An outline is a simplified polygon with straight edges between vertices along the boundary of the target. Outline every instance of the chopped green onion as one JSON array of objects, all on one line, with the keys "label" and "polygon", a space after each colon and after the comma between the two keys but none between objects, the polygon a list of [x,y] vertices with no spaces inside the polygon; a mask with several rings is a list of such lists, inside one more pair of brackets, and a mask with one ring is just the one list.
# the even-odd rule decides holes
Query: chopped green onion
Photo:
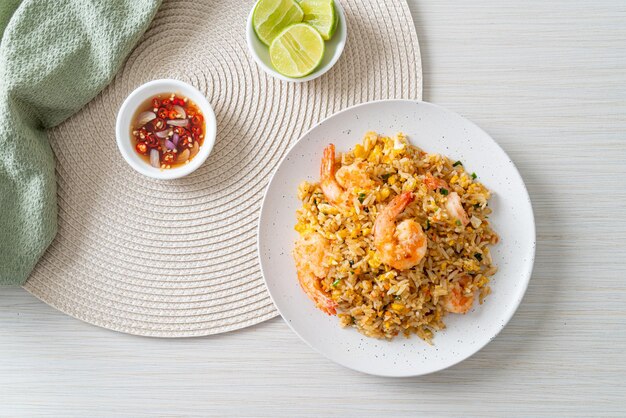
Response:
[{"label": "chopped green onion", "polygon": [[448,193],[449,193],[447,189],[443,188],[440,188],[439,190],[442,195],[448,195]]},{"label": "chopped green onion", "polygon": [[462,162],[460,161],[456,161],[453,165],[453,167],[454,167],[461,165],[462,167]]},{"label": "chopped green onion", "polygon": [[426,231],[430,229],[431,226],[429,218],[428,220],[427,218],[426,223],[425,229]]},{"label": "chopped green onion", "polygon": [[360,203],[364,203],[363,202],[365,199],[366,195],[365,193],[361,193],[358,195],[358,199]]},{"label": "chopped green onion", "polygon": [[349,260],[349,264],[351,268],[354,264],[354,261],[353,260]]},{"label": "chopped green onion", "polygon": [[383,174],[381,177],[382,179],[386,181],[392,174],[390,173],[385,173],[387,174]]},{"label": "chopped green onion", "polygon": [[354,274],[354,270],[350,270],[350,274]]},{"label": "chopped green onion", "polygon": [[337,286],[339,283],[341,279],[339,278],[340,279],[336,279],[332,284],[333,287]]},{"label": "chopped green onion", "polygon": [[456,221],[456,225],[459,226],[461,226],[461,221],[457,219]]},{"label": "chopped green onion", "polygon": [[474,171],[471,175],[472,179],[476,179],[477,177],[476,173]]},{"label": "chopped green onion", "polygon": [[477,203],[475,205],[474,203],[474,208],[477,209],[481,206]]},{"label": "chopped green onion", "polygon": [[475,253],[474,256],[478,261],[482,261],[482,255],[479,253]]},{"label": "chopped green onion", "polygon": [[395,298],[395,300],[401,300],[401,296],[400,295],[396,295]]}]

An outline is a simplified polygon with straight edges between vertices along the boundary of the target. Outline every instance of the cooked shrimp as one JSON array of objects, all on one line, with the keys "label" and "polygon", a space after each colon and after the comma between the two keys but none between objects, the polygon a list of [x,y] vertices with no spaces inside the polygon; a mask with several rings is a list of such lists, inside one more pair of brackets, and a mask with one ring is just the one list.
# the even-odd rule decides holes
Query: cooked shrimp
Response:
[{"label": "cooked shrimp", "polygon": [[392,267],[401,270],[409,269],[419,263],[425,255],[427,250],[427,238],[419,224],[410,219],[405,220],[396,225],[395,219],[403,212],[407,205],[413,201],[415,197],[410,191],[397,196],[383,209],[379,213],[374,224],[374,243],[380,255],[381,260]]},{"label": "cooked shrimp", "polygon": [[[446,210],[451,218],[460,221],[463,226],[466,226],[470,221],[468,216],[462,205],[460,197],[456,192],[449,192],[447,196],[446,206]],[[435,177],[428,173],[424,180],[425,185],[431,190],[435,190],[443,188],[447,190],[449,186],[445,180]]]},{"label": "cooked shrimp", "polygon": [[351,189],[356,188],[368,189],[372,187],[374,183],[370,178],[363,168],[364,163],[355,163],[336,169],[335,160],[335,148],[333,144],[329,144],[324,150],[320,172],[321,179],[320,184],[322,190],[327,199],[330,203],[343,208],[348,209],[352,207],[352,197]]},{"label": "cooked shrimp", "polygon": [[367,173],[364,168],[366,164],[362,161],[340,167],[336,172],[335,177],[338,183],[346,189],[357,188],[366,189],[373,188],[374,183]]},{"label": "cooked shrimp", "polygon": [[320,173],[320,186],[328,201],[333,204],[345,208],[350,208],[350,197],[348,191],[343,188],[337,181],[335,177],[336,170],[335,163],[335,149],[334,144],[330,144],[324,149]]},{"label": "cooked shrimp", "polygon": [[442,188],[447,188],[448,186],[447,182],[443,179],[432,176],[432,175],[433,174],[427,173],[424,180],[424,183],[429,189],[434,190]]},{"label": "cooked shrimp", "polygon": [[468,283],[470,279],[468,276],[463,276],[458,282],[454,283],[452,288],[444,298],[444,307],[448,312],[460,314],[465,314],[471,309],[474,301],[474,293],[465,294],[464,288]]},{"label": "cooked shrimp", "polygon": [[299,282],[302,288],[309,298],[315,303],[316,307],[330,315],[335,315],[337,303],[332,300],[329,294],[322,289],[321,280],[327,276],[328,272],[328,267],[323,263],[329,249],[329,242],[324,237],[317,233],[311,233],[304,236],[300,237],[296,243],[293,254],[296,264],[297,273]]},{"label": "cooked shrimp", "polygon": [[454,219],[459,220],[464,227],[471,221],[463,207],[460,196],[456,192],[452,192],[448,194],[446,204],[446,209],[450,217]]}]

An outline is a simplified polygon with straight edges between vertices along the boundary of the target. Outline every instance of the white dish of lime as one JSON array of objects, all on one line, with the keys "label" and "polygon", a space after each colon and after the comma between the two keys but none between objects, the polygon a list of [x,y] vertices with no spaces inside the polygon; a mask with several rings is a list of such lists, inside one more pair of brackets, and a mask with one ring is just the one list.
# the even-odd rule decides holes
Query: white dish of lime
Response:
[{"label": "white dish of lime", "polygon": [[274,0],[259,0],[249,14],[247,25],[247,44],[253,58],[265,72],[283,81],[305,82],[319,77],[328,71],[339,59],[343,51],[347,37],[346,21],[343,9],[337,0],[306,0],[289,2]]}]

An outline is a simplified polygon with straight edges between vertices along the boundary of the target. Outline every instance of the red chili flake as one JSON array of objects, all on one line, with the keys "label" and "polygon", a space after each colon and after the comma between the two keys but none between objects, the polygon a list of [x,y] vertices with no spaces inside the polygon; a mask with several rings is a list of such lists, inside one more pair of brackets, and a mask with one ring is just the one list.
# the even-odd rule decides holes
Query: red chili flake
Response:
[{"label": "red chili flake", "polygon": [[175,160],[175,157],[173,153],[169,152],[165,153],[164,153],[162,157],[162,163],[168,164],[172,164]]},{"label": "red chili flake", "polygon": [[163,130],[165,127],[165,120],[162,118],[157,118],[153,120],[153,125],[156,130],[159,131]]},{"label": "red chili flake", "polygon": [[180,106],[184,106],[184,100],[180,98],[175,98],[172,100],[172,104]]},{"label": "red chili flake", "polygon": [[202,115],[198,114],[195,114],[191,119],[191,123],[196,126],[201,124],[203,120],[203,119]]},{"label": "red chili flake", "polygon": [[153,108],[159,108],[161,106],[161,102],[160,102],[159,98],[155,97],[152,101]]},{"label": "red chili flake", "polygon": [[142,142],[138,142],[136,146],[136,151],[141,154],[145,155],[147,154],[149,149],[146,143]]},{"label": "red chili flake", "polygon": [[190,137],[188,136],[183,136],[179,141],[179,145],[181,148],[185,148],[189,146],[189,145],[192,141]]},{"label": "red chili flake", "polygon": [[201,128],[197,126],[193,126],[191,129],[191,132],[194,138],[195,138],[199,137],[202,133],[202,129]]},{"label": "red chili flake", "polygon": [[154,148],[158,147],[159,143],[158,138],[153,133],[149,133],[146,135],[145,142],[149,148]]},{"label": "red chili flake", "polygon": [[177,119],[178,117],[178,113],[174,110],[170,110],[168,113],[169,120],[170,119]]},{"label": "red chili flake", "polygon": [[157,116],[162,119],[166,119],[168,115],[168,112],[166,108],[164,107],[160,107],[157,112]]},{"label": "red chili flake", "polygon": [[182,137],[184,136],[188,136],[189,134],[189,133],[185,128],[181,127],[177,127],[175,128],[174,129],[174,133],[175,133]]},{"label": "red chili flake", "polygon": [[162,105],[166,107],[170,106],[171,104],[171,103],[170,99],[165,99],[162,101]]}]

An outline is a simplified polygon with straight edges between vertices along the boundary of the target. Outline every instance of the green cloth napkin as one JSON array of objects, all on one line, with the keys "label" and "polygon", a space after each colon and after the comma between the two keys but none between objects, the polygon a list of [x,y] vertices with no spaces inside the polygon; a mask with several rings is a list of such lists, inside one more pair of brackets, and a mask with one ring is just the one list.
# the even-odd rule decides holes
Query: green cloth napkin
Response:
[{"label": "green cloth napkin", "polygon": [[0,141],[0,285],[24,283],[37,262],[55,236],[57,211],[54,157],[45,130],[58,124],[80,109],[109,83],[127,55],[149,24],[160,4],[159,0],[0,0]]}]

